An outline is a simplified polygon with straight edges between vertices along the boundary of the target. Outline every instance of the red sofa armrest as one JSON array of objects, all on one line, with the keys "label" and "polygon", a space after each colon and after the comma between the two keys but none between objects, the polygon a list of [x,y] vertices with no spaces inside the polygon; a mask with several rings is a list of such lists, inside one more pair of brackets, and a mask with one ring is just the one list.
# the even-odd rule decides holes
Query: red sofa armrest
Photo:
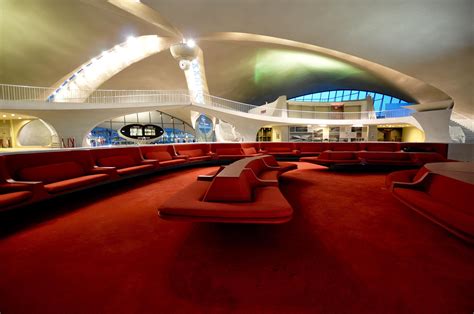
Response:
[{"label": "red sofa armrest", "polygon": [[297,155],[300,155],[301,152],[299,151],[301,150],[295,149],[291,151]]},{"label": "red sofa armrest", "polygon": [[27,181],[18,181],[8,180],[7,182],[1,183],[0,184],[0,191],[5,192],[12,192],[27,191],[31,191],[34,187],[35,184],[41,184],[41,182],[37,182],[35,181],[31,182]]},{"label": "red sofa armrest", "polygon": [[142,160],[141,163],[144,164],[152,164],[158,166],[159,166],[159,161],[155,159],[144,159],[146,160]]},{"label": "red sofa armrest", "polygon": [[208,152],[207,154],[206,152],[206,156],[209,156],[213,159],[217,159],[218,155],[216,153],[212,152]]},{"label": "red sofa armrest", "polygon": [[44,183],[40,181],[18,181],[11,179],[6,179],[7,183],[5,184],[10,184],[11,187],[15,186],[19,187],[21,186],[23,191],[29,191],[33,192],[34,196],[35,199],[44,198],[48,195],[48,194],[44,187]]},{"label": "red sofa armrest", "polygon": [[175,155],[177,156],[172,156],[172,159],[187,159],[190,157],[186,155]]},{"label": "red sofa armrest", "polygon": [[117,172],[115,167],[101,167],[97,166],[93,168],[91,168],[88,172],[88,174],[107,174],[111,176],[112,177],[116,175],[117,173]]},{"label": "red sofa armrest", "polygon": [[268,152],[268,150],[264,150],[260,149],[259,152],[260,153],[267,154]]}]

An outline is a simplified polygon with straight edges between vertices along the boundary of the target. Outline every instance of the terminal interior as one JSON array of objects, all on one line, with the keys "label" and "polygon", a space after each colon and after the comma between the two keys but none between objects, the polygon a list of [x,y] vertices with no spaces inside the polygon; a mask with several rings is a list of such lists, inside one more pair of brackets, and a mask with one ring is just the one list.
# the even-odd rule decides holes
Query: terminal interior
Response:
[{"label": "terminal interior", "polygon": [[0,313],[471,313],[474,308],[474,213],[471,197],[474,193],[473,2],[469,0],[435,1],[333,1],[93,0],[1,0],[0,11]]}]

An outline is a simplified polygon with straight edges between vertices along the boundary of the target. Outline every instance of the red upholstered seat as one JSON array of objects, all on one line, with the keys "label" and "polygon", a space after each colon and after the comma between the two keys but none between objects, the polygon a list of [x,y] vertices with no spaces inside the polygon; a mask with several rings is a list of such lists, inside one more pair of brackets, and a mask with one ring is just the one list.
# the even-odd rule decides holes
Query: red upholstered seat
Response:
[{"label": "red upholstered seat", "polygon": [[414,164],[419,165],[423,165],[427,163],[436,162],[444,162],[448,161],[445,157],[440,154],[436,152],[427,153],[419,152],[414,152],[412,153],[408,153],[410,156]]},{"label": "red upholstered seat", "polygon": [[189,157],[188,160],[188,161],[193,162],[209,161],[213,159],[212,158],[210,155],[206,155],[204,156]]},{"label": "red upholstered seat", "polygon": [[295,156],[299,155],[299,151],[295,148],[295,144],[294,143],[282,142],[263,142],[261,143],[260,144],[260,148],[263,153],[272,155],[281,156]]},{"label": "red upholstered seat", "polygon": [[32,192],[28,191],[21,191],[17,192],[12,192],[8,193],[0,194],[0,208],[3,208],[19,204],[28,200],[32,198],[33,194]]},{"label": "red upholstered seat", "polygon": [[346,143],[340,142],[342,143],[329,143],[329,150],[336,151],[346,151],[355,152],[360,150],[359,145],[358,143]]},{"label": "red upholstered seat", "polygon": [[[451,201],[454,201],[458,198],[455,196],[447,201],[441,201],[437,198],[432,197],[432,195],[417,190],[400,188],[395,187],[393,190],[394,195],[406,204],[427,216],[437,223],[454,231],[470,237],[474,240],[474,214],[473,210],[460,210],[451,204]],[[474,189],[471,188],[470,194],[466,195],[473,195]],[[467,203],[465,205],[473,205]]]},{"label": "red upholstered seat", "polygon": [[159,161],[155,159],[143,159],[142,154],[139,147],[134,146],[132,147],[108,148],[92,149],[91,152],[95,161],[99,166],[108,167],[113,167],[117,169],[117,175],[122,176],[136,174],[142,171],[145,172],[154,170],[159,168]]},{"label": "red upholstered seat", "polygon": [[242,147],[242,150],[245,155],[253,155],[257,154],[257,149],[256,151],[255,147]]},{"label": "red upholstered seat", "polygon": [[47,184],[43,187],[50,193],[58,193],[63,192],[67,190],[75,189],[87,186],[93,184],[105,181],[109,179],[109,175],[105,174],[97,174],[93,175],[89,175],[77,177],[52,183]]},{"label": "red upholstered seat", "polygon": [[174,159],[168,151],[153,151],[145,154],[145,157],[148,159],[154,159],[160,161],[166,161]]},{"label": "red upholstered seat", "polygon": [[302,142],[300,143],[296,143],[296,149],[300,150],[300,155],[303,156],[317,156],[322,152],[328,149],[328,143],[308,143]]},{"label": "red upholstered seat", "polygon": [[241,148],[240,148],[234,147],[236,148],[217,148],[215,151],[216,154],[220,156],[221,155],[242,155],[242,151]]},{"label": "red upholstered seat", "polygon": [[402,183],[412,183],[417,181],[421,179],[428,171],[424,166],[419,169],[402,170],[393,172],[387,175],[385,182],[385,184],[387,188],[391,188],[393,183],[395,182]]},{"label": "red upholstered seat", "polygon": [[18,171],[18,176],[21,180],[28,181],[40,181],[46,184],[49,183],[55,182],[85,175],[85,172],[81,165],[75,162],[63,162],[61,163],[49,164],[33,167],[23,168]]},{"label": "red upholstered seat", "polygon": [[360,145],[362,150],[380,152],[393,152],[400,151],[400,147],[399,143],[392,143],[388,142],[382,143],[372,142],[374,143],[368,142],[370,143],[363,143]]},{"label": "red upholstered seat", "polygon": [[118,169],[120,169],[134,166],[138,163],[131,157],[126,155],[116,155],[118,156],[114,156],[99,158],[98,160],[98,164],[99,166],[110,167],[114,167]]},{"label": "red upholstered seat", "polygon": [[152,164],[145,164],[141,165],[133,166],[125,168],[121,168],[117,170],[118,174],[122,176],[123,175],[129,175],[137,173],[144,171],[150,171],[154,169],[156,167]]},{"label": "red upholstered seat", "polygon": [[171,160],[159,161],[159,165],[163,167],[173,166],[186,163],[186,159],[175,159]]},{"label": "red upholstered seat", "polygon": [[260,187],[255,189],[254,194],[254,198],[252,202],[206,202],[200,201],[211,183],[204,181],[196,181],[179,192],[167,200],[159,209],[160,217],[166,219],[172,219],[196,221],[209,221],[220,222],[243,223],[281,223],[291,220],[293,210],[281,193],[277,187]]},{"label": "red upholstered seat", "polygon": [[474,208],[471,201],[474,194],[474,185],[469,183],[438,174],[429,172],[422,176],[418,174],[413,178],[419,177],[420,179],[412,184],[403,184],[394,183],[392,191],[393,195],[408,206],[438,224],[457,235],[469,241],[474,242]]}]

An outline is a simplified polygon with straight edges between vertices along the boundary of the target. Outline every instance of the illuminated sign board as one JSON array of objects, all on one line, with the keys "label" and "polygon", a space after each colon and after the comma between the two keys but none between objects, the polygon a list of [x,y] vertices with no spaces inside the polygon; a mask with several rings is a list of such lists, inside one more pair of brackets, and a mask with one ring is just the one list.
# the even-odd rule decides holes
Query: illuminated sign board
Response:
[{"label": "illuminated sign board", "polygon": [[139,124],[129,124],[124,126],[119,130],[118,134],[122,137],[126,139],[133,140],[153,140],[163,135],[164,131],[160,126],[149,124],[145,125]]}]

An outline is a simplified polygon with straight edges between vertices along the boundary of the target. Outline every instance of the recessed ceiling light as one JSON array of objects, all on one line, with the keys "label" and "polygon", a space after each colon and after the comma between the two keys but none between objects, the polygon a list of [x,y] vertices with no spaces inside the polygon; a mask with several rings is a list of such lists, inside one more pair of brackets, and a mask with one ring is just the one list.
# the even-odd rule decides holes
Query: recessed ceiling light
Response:
[{"label": "recessed ceiling light", "polygon": [[196,46],[196,42],[192,39],[188,39],[186,42],[186,45],[190,48],[194,48]]},{"label": "recessed ceiling light", "polygon": [[14,115],[16,114],[11,114],[12,117],[16,116]]},{"label": "recessed ceiling light", "polygon": [[3,117],[5,118],[6,116],[4,113]]}]

